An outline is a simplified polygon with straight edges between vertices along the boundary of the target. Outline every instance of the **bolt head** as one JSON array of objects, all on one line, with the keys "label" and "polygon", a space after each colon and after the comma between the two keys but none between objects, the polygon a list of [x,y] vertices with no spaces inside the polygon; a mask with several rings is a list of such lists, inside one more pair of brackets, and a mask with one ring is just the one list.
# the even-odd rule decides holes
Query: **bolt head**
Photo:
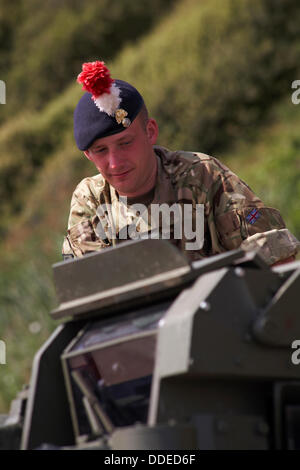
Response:
[{"label": "bolt head", "polygon": [[245,275],[245,271],[244,269],[240,267],[236,267],[234,271],[235,275],[238,277],[244,277]]},{"label": "bolt head", "polygon": [[199,306],[200,306],[200,309],[205,311],[209,311],[211,308],[210,304],[206,301],[202,301]]}]

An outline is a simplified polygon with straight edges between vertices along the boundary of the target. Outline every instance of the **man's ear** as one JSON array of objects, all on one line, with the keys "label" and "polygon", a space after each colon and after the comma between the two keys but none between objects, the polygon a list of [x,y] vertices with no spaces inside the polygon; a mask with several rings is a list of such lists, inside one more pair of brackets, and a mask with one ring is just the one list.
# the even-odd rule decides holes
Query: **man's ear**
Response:
[{"label": "man's ear", "polygon": [[149,140],[152,145],[155,145],[156,142],[158,137],[159,131],[158,125],[155,119],[152,118],[148,120],[146,129],[147,131],[147,135]]},{"label": "man's ear", "polygon": [[83,152],[86,157],[90,160],[92,160],[91,156],[90,155],[88,150],[87,150]]}]

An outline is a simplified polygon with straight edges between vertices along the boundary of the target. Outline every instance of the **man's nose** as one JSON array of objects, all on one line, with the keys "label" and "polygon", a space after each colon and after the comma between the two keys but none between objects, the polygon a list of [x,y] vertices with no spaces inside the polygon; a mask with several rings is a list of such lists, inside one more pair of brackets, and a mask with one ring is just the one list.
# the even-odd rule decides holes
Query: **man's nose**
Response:
[{"label": "man's nose", "polygon": [[120,157],[116,149],[111,149],[109,155],[109,166],[111,169],[115,169],[119,167],[121,162],[120,159]]}]

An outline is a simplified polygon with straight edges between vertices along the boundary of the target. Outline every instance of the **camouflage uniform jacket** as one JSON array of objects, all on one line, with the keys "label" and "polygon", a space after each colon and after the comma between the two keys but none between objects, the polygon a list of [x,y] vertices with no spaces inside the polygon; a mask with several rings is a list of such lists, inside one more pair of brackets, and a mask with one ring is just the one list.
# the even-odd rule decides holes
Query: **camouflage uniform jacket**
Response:
[{"label": "camouflage uniform jacket", "polygon": [[[170,206],[175,203],[192,205],[192,219],[195,228],[195,218],[196,204],[204,204],[204,243],[200,250],[186,250],[186,238],[172,240],[191,260],[198,259],[241,247],[246,250],[251,249],[258,249],[268,265],[296,254],[299,242],[286,228],[280,213],[275,209],[264,206],[263,202],[252,192],[250,188],[224,165],[215,158],[204,154],[178,151],[174,153],[162,147],[154,146],[158,164],[158,174],[152,204],[161,204],[166,203]],[[146,208],[147,214],[137,211],[137,206],[125,204],[114,189],[100,174],[86,178],[78,185],[73,194],[68,225],[68,233],[63,244],[63,255],[81,256],[87,253],[120,243],[122,230],[134,227],[136,233],[146,233],[153,228],[147,217],[150,207]]]}]

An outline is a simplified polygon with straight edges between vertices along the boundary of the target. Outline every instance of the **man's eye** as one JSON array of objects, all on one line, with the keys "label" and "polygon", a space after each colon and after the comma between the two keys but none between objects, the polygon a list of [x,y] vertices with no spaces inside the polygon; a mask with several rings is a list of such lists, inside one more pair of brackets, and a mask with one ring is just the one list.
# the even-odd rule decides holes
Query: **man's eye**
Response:
[{"label": "man's eye", "polygon": [[131,144],[132,141],[125,141],[120,144],[122,145],[126,145],[124,146]]}]

